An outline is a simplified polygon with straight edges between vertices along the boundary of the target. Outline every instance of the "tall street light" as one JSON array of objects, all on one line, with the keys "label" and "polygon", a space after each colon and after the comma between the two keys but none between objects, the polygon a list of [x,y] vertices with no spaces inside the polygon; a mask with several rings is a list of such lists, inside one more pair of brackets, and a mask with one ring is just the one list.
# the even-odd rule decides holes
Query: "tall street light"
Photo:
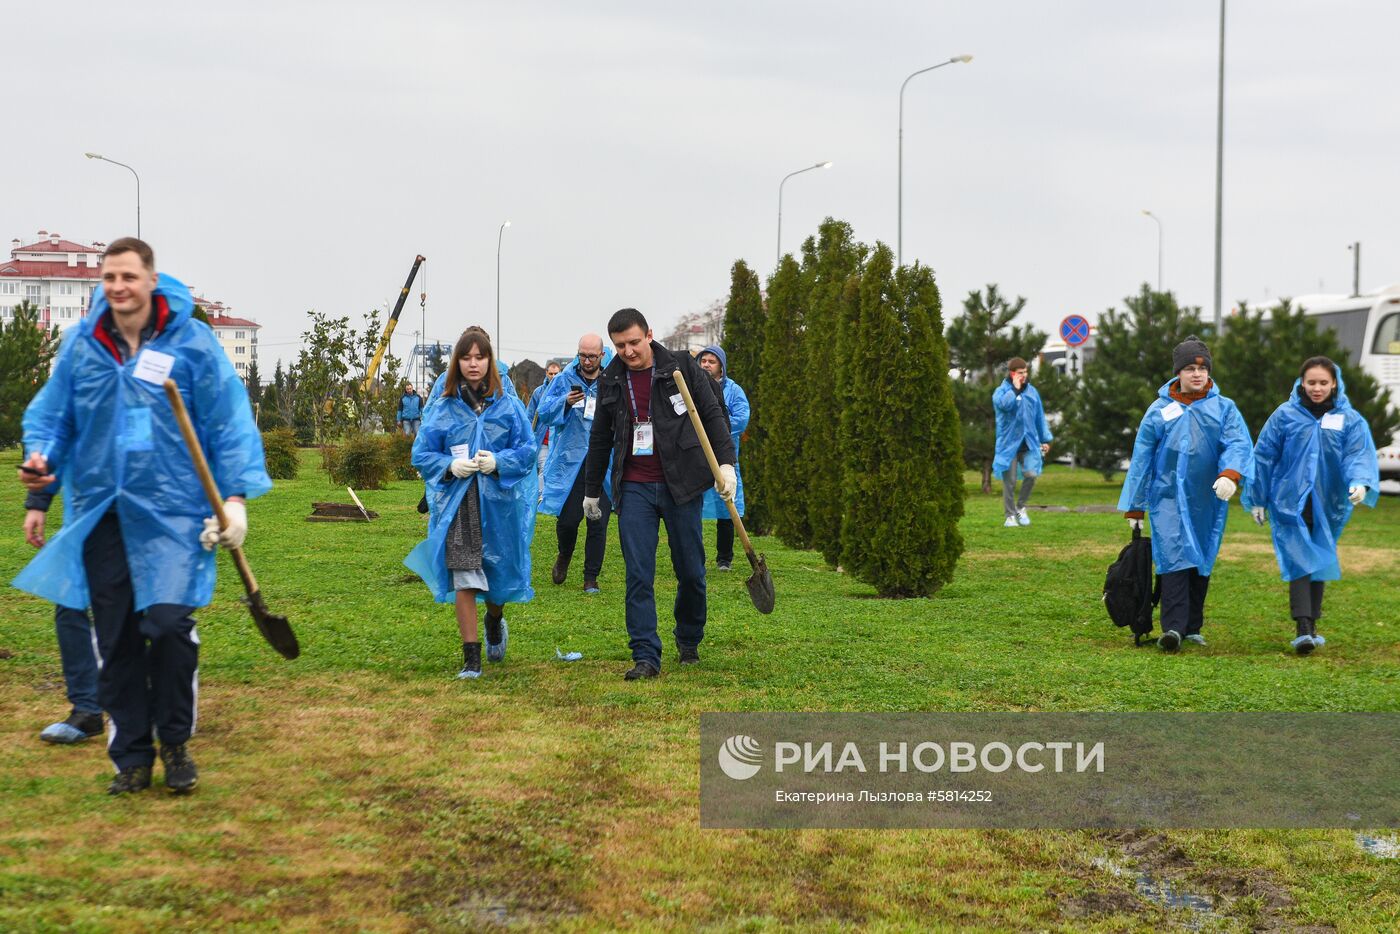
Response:
[{"label": "tall street light", "polygon": [[141,236],[140,209],[140,181],[138,173],[131,166],[92,152],[86,152],[85,156],[90,159],[94,159],[108,162],[122,167],[127,169],[132,173],[136,180],[136,204],[137,214],[136,235],[139,240]]},{"label": "tall street light", "polygon": [[914,72],[904,79],[900,89],[899,104],[899,142],[898,165],[898,222],[897,245],[897,264],[902,266],[902,154],[903,132],[903,105],[905,88],[911,79],[921,74],[955,63],[969,63],[972,59],[972,55],[964,54],[953,57],[944,62]]},{"label": "tall street light", "polygon": [[828,169],[834,164],[830,161],[825,161],[790,173],[784,177],[780,183],[778,197],[777,250],[777,262],[781,263],[781,232],[783,187],[787,180],[794,176],[816,169]]},{"label": "tall street light", "polygon": [[511,227],[511,221],[507,220],[501,224],[498,230],[498,240],[496,282],[496,333],[495,337],[496,347],[496,355],[498,362],[503,351],[501,336],[500,307],[500,279],[501,257],[501,246],[504,229]]},{"label": "tall street light", "polygon": [[1221,326],[1222,278],[1222,204],[1223,182],[1223,121],[1225,62],[1225,27],[1226,1],[1221,0],[1220,7],[1218,83],[1217,106],[1216,187],[1215,210],[1214,297],[1214,334],[1219,339]]},{"label": "tall street light", "polygon": [[1160,294],[1162,290],[1163,248],[1163,225],[1159,218],[1149,210],[1143,209],[1142,214],[1150,218],[1157,224],[1158,230],[1158,235],[1157,264],[1158,268],[1157,283],[1157,290]]}]

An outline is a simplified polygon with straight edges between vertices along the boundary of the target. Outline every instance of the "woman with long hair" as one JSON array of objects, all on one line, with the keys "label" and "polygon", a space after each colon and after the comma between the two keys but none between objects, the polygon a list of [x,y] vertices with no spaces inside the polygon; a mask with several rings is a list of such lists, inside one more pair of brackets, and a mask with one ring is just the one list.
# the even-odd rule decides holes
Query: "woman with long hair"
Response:
[{"label": "woman with long hair", "polygon": [[1349,404],[1339,367],[1324,355],[1305,360],[1289,397],[1268,419],[1254,448],[1254,476],[1241,501],[1259,525],[1269,520],[1282,579],[1289,584],[1290,613],[1296,624],[1296,636],[1290,645],[1301,656],[1326,643],[1315,627],[1321,614],[1325,582],[1341,578],[1337,543],[1357,504],[1376,505],[1379,481],[1377,454],[1366,419]]},{"label": "woman with long hair", "polygon": [[504,661],[508,636],[503,604],[532,600],[530,549],[533,537],[538,484],[536,471],[537,443],[519,399],[504,391],[490,338],[482,328],[474,326],[463,332],[454,347],[441,394],[427,409],[412,450],[412,461],[424,479],[433,508],[427,536],[403,562],[427,583],[437,602],[454,602],[463,648],[463,666],[458,679],[474,679],[481,675],[481,646],[478,627],[478,601],[486,603],[487,660]]}]

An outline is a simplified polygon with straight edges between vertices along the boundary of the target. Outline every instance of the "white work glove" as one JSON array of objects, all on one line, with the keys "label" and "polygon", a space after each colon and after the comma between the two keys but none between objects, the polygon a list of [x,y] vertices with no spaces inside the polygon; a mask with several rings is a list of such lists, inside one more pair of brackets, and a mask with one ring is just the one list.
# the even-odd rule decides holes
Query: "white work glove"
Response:
[{"label": "white work glove", "polygon": [[720,478],[715,484],[715,489],[724,500],[732,502],[735,496],[737,487],[737,480],[734,465],[725,464],[719,466]]},{"label": "white work glove", "polygon": [[495,472],[497,468],[496,458],[492,452],[483,450],[478,452],[476,456],[476,463],[480,471],[485,474],[489,474]]},{"label": "white work glove", "polygon": [[450,466],[450,470],[453,475],[458,478],[466,478],[477,472],[480,468],[478,462],[473,458],[462,458],[460,457],[453,460]]},{"label": "white work glove", "polygon": [[1234,496],[1237,490],[1237,486],[1235,482],[1226,477],[1222,476],[1217,479],[1213,485],[1213,489],[1217,498],[1223,501],[1227,501]]},{"label": "white work glove", "polygon": [[1367,488],[1365,485],[1356,484],[1349,487],[1348,498],[1352,505],[1359,505],[1366,496]]},{"label": "white work glove", "polygon": [[212,551],[221,544],[228,548],[241,548],[246,538],[248,526],[245,504],[235,501],[226,501],[222,507],[228,524],[226,529],[220,530],[217,517],[211,516],[204,519],[204,528],[199,538],[202,546],[206,551]]},{"label": "white work glove", "polygon": [[1128,518],[1127,521],[1131,530],[1138,531],[1142,530],[1142,524],[1143,520],[1139,518]]},{"label": "white work glove", "polygon": [[1256,506],[1251,509],[1251,513],[1256,524],[1260,526],[1264,525],[1267,519],[1267,509],[1263,506]]},{"label": "white work glove", "polygon": [[588,520],[596,521],[602,519],[602,513],[600,505],[600,497],[584,497],[582,503],[583,513]]}]

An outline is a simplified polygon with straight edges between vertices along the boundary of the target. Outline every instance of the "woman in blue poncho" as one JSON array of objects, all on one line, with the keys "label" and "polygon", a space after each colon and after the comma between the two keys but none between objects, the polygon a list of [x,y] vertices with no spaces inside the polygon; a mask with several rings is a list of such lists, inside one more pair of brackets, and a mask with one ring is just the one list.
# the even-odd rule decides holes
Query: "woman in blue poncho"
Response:
[{"label": "woman in blue poncho", "polygon": [[502,605],[532,600],[530,555],[538,487],[535,438],[519,399],[504,391],[490,340],[484,329],[473,326],[462,333],[455,346],[439,398],[431,399],[413,446],[413,463],[423,477],[432,506],[428,535],[403,562],[422,577],[438,602],[455,602],[464,660],[459,679],[474,679],[481,675],[481,646],[478,633],[478,599],[486,603],[487,659],[495,662],[504,660],[508,633]]},{"label": "woman in blue poncho", "polygon": [[1374,508],[1378,498],[1379,473],[1376,451],[1367,422],[1349,403],[1338,366],[1324,355],[1305,360],[1290,397],[1271,414],[1254,448],[1254,476],[1241,500],[1259,525],[1270,520],[1273,542],[1282,577],[1289,585],[1290,614],[1296,622],[1296,636],[1291,643],[1297,654],[1306,655],[1326,642],[1316,631],[1326,581],[1341,578],[1336,545],[1356,505],[1363,503]]}]

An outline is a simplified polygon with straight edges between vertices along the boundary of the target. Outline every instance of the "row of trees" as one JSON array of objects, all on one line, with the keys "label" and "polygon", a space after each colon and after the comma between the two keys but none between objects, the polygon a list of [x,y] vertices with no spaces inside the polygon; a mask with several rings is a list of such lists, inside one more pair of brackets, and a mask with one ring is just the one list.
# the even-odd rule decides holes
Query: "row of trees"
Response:
[{"label": "row of trees", "polygon": [[801,248],[801,259],[785,255],[768,281],[765,302],[757,275],[742,261],[734,263],[724,323],[730,375],[750,393],[754,413],[744,445],[743,466],[751,523],[758,532],[772,532],[790,546],[815,550],[886,596],[926,596],[950,581],[963,546],[957,525],[963,511],[962,448],[943,331],[941,301],[932,271],[923,265],[897,267],[889,247],[856,242],[849,224],[828,218]]},{"label": "row of trees", "polygon": [[48,379],[52,360],[58,345],[58,327],[41,327],[39,309],[26,301],[14,307],[11,318],[7,321],[0,321],[0,449],[12,447],[22,442],[22,415],[28,403]]}]

